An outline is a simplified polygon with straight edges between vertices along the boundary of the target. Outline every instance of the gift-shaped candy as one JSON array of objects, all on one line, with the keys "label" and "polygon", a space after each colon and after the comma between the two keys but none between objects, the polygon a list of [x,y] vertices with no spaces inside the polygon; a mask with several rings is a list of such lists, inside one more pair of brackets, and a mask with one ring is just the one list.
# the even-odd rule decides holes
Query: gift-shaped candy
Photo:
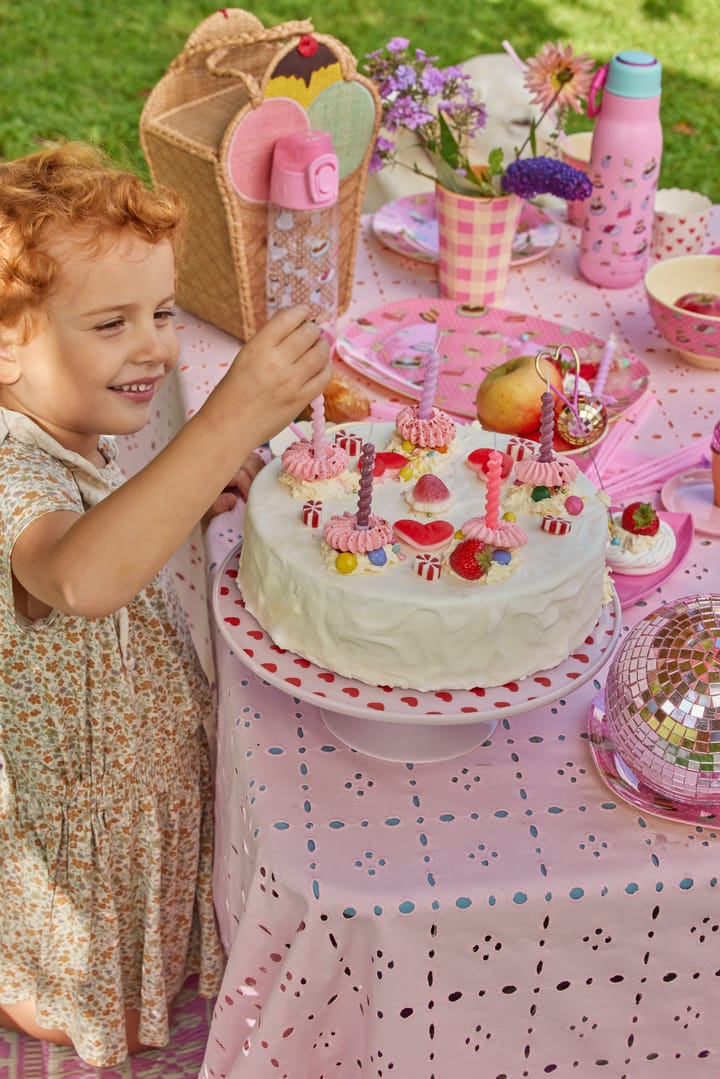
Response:
[{"label": "gift-shaped candy", "polygon": [[337,431],[334,437],[334,443],[344,449],[349,460],[357,459],[360,455],[362,447],[362,440],[361,436],[355,434],[349,433],[343,429]]},{"label": "gift-shaped candy", "polygon": [[542,529],[550,534],[561,535],[567,534],[571,529],[571,522],[564,518],[555,517],[548,515],[544,515],[541,524]]},{"label": "gift-shaped candy", "polygon": [[311,499],[304,502],[302,509],[302,519],[304,524],[314,528],[319,527],[322,514],[322,501]]},{"label": "gift-shaped candy", "polygon": [[441,561],[438,557],[425,553],[421,553],[416,556],[415,561],[415,572],[422,578],[431,581],[439,578],[441,573]]}]

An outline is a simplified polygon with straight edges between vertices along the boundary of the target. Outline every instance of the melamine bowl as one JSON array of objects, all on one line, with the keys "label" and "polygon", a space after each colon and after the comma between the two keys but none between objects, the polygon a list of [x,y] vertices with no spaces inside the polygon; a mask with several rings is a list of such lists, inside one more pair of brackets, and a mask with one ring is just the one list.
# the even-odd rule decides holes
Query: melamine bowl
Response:
[{"label": "melamine bowl", "polygon": [[675,301],[687,292],[699,292],[720,295],[720,254],[699,254],[668,258],[653,265],[645,274],[644,282],[650,310],[657,328],[663,337],[688,363],[705,368],[720,369],[720,318],[686,311],[676,306]]}]

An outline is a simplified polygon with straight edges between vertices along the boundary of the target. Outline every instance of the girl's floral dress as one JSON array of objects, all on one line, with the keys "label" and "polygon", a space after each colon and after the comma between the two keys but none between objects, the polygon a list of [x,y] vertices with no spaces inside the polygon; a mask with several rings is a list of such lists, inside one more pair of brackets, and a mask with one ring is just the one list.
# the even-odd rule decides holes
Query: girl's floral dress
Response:
[{"label": "girl's floral dress", "polygon": [[189,973],[198,972],[201,995],[217,993],[223,963],[211,898],[212,791],[204,724],[211,708],[210,694],[168,575],[162,572],[124,608],[108,617],[82,618],[57,612],[30,624],[15,614],[10,560],[14,542],[27,525],[41,515],[63,509],[81,513],[122,482],[112,440],[101,439],[100,448],[108,464],[101,470],[59,445],[28,418],[0,408],[0,1004],[34,999],[40,1024],[67,1030],[80,1056],[94,1066],[111,1066],[125,1058],[124,1010],[141,1009],[140,1039],[154,1046],[168,1043],[168,1006]]}]

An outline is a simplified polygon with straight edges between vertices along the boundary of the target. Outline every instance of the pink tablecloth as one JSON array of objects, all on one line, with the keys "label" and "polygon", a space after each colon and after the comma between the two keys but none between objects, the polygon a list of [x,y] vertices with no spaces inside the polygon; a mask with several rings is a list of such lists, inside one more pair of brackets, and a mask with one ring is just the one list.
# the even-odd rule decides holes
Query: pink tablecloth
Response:
[{"label": "pink tablecloth", "polygon": [[[417,765],[385,762],[350,750],[328,733],[318,710],[257,680],[216,633],[214,640],[219,698],[216,905],[229,960],[208,1043],[202,1079],[315,1079],[332,1076],[514,1079],[545,1076],[718,1076],[720,1041],[717,1032],[720,848],[719,830],[660,819],[627,805],[601,781],[591,760],[586,731],[589,703],[602,687],[603,672],[555,704],[500,721],[489,743],[448,762]],[[560,244],[545,258],[512,271],[504,307],[575,325],[603,339],[613,330],[651,369],[654,401],[624,448],[655,456],[707,436],[720,414],[720,374],[689,367],[665,347],[651,324],[642,288],[604,292],[586,284],[575,271],[577,232],[564,225]],[[125,447],[125,463],[132,469],[198,405],[232,358],[237,343],[188,315],[182,322],[182,370],[159,404],[156,425]],[[437,294],[433,269],[382,249],[366,228],[359,246],[353,316],[395,298]],[[720,589],[719,539],[697,533],[683,569],[622,615],[624,631],[664,599]],[[174,561],[200,650],[210,670],[213,659],[206,615],[202,543],[198,536]],[[205,540],[211,572],[237,543],[243,521],[238,513],[216,521]],[[720,239],[720,217],[714,215],[715,243]]]}]

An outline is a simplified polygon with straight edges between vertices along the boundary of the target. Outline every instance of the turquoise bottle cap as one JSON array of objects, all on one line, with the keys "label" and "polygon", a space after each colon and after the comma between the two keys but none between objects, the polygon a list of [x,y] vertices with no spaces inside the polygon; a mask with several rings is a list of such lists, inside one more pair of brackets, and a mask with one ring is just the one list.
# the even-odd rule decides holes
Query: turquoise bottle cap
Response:
[{"label": "turquoise bottle cap", "polygon": [[655,57],[645,52],[634,50],[626,50],[614,55],[609,64],[605,89],[618,96],[638,99],[653,98],[659,95],[661,90],[661,64]]}]

